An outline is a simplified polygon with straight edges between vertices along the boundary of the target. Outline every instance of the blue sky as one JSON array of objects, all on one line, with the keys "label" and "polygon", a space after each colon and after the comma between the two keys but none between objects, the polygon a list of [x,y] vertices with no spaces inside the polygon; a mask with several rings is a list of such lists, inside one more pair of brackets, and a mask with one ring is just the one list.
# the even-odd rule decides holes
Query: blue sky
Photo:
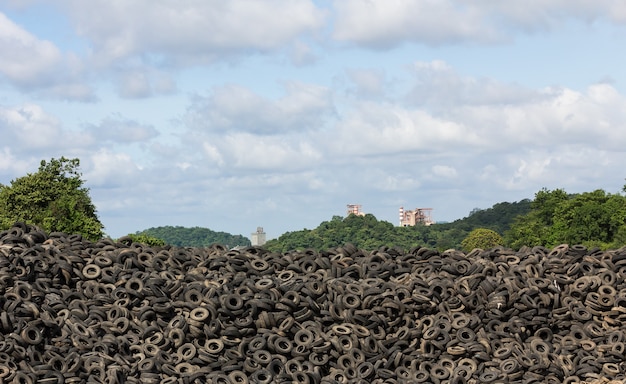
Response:
[{"label": "blue sky", "polygon": [[562,188],[571,193],[599,189],[618,194],[625,181],[626,121],[626,4],[615,0],[546,0],[535,2],[508,2],[445,0],[258,0],[204,1],[3,0],[0,9],[0,184],[37,170],[40,160],[64,156],[81,159],[81,170],[106,231],[112,238],[163,225],[199,226],[248,236],[261,225],[270,239],[288,231],[312,228],[335,215],[345,216],[346,204],[362,204],[364,212],[396,224],[400,208],[432,207],[435,221],[452,221],[466,216],[473,208],[487,208],[498,202],[532,198],[540,188]]}]

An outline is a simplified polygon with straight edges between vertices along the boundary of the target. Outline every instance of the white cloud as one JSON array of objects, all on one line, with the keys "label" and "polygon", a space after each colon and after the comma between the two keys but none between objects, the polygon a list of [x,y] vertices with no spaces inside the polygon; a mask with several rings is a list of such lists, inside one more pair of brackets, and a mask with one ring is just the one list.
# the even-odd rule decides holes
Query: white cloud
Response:
[{"label": "white cloud", "polygon": [[457,171],[454,167],[443,165],[434,165],[431,169],[434,176],[436,176],[446,178],[453,178],[457,176]]},{"label": "white cloud", "polygon": [[105,117],[98,125],[86,125],[85,127],[99,142],[110,141],[122,144],[126,144],[135,142],[140,143],[145,143],[159,135],[159,133],[153,126],[145,125],[118,115]]},{"label": "white cloud", "polygon": [[208,142],[203,142],[202,147],[203,151],[207,159],[211,163],[213,163],[219,166],[224,166],[224,161],[223,157],[221,154],[219,149],[214,145]]},{"label": "white cloud", "polygon": [[137,176],[140,168],[135,164],[130,155],[123,153],[115,153],[103,148],[94,153],[89,155],[88,164],[89,169],[84,174],[84,178],[90,185],[108,188],[125,185],[126,186],[132,185],[133,182],[137,180]]},{"label": "white cloud", "polygon": [[293,64],[300,67],[305,66],[312,65],[317,62],[318,59],[314,51],[309,44],[307,44],[301,41],[295,41],[290,49],[290,57]]},{"label": "white cloud", "polygon": [[565,88],[557,89],[549,88],[542,91],[542,97],[502,107],[498,106],[474,106],[456,108],[451,114],[454,120],[463,121],[474,127],[481,136],[492,143],[492,147],[502,146],[526,145],[545,146],[550,145],[577,144],[595,145],[604,149],[621,150],[621,143],[626,142],[626,130],[623,122],[626,118],[626,97],[617,94],[612,86],[604,84],[590,86],[586,92],[578,92]]},{"label": "white cloud", "polygon": [[149,54],[154,56],[146,60],[182,62],[211,61],[225,54],[241,53],[250,50],[266,51],[276,49],[300,36],[320,28],[325,18],[324,13],[309,0],[273,0],[265,1],[243,0],[221,1],[217,0],[207,1],[194,0],[183,3],[166,0],[118,1],[93,0],[87,3],[80,0],[69,0],[65,1],[80,34],[93,41],[95,57],[106,62],[129,58],[135,55]]},{"label": "white cloud", "polygon": [[98,100],[94,90],[90,85],[83,83],[73,83],[70,82],[66,83],[60,83],[45,87],[40,88],[35,91],[35,94],[39,97],[45,99],[57,99],[84,102],[97,102]]},{"label": "white cloud", "polygon": [[[414,65],[416,77],[406,98],[408,105],[402,109],[396,105],[396,116],[412,116],[408,121],[418,122],[418,115],[423,122],[418,125],[435,127],[439,125],[456,126],[447,137],[452,138],[457,135],[464,145],[477,148],[496,150],[522,145],[544,146],[556,143],[560,144],[593,143],[606,149],[619,149],[619,143],[626,142],[626,130],[623,123],[626,119],[626,96],[620,94],[613,85],[605,83],[593,84],[582,92],[564,87],[549,87],[542,89],[533,89],[514,84],[503,83],[489,78],[477,78],[461,75],[443,61],[427,62],[419,62]],[[381,110],[375,106],[367,110],[376,116],[363,117],[382,128],[386,124],[378,122],[379,116],[389,115],[393,109]],[[415,131],[415,136],[426,140],[425,145],[436,143],[423,133]],[[414,142],[418,139],[403,138],[404,143]],[[363,116],[359,109],[357,115]]]},{"label": "white cloud", "polygon": [[59,50],[52,42],[39,39],[12,21],[4,14],[0,12],[0,51],[11,54],[5,54],[0,62],[0,72],[18,85],[29,86],[41,80],[41,78],[49,76],[51,69],[57,67],[63,60],[62,54]]},{"label": "white cloud", "polygon": [[[505,200],[508,192],[517,199],[528,197],[543,186],[554,188],[601,185],[615,176],[615,170],[620,169],[626,140],[626,97],[610,84],[593,84],[583,91],[561,88],[530,89],[501,83],[492,79],[478,79],[461,76],[444,62],[418,64],[424,69],[436,71],[441,77],[439,84],[447,84],[446,94],[461,94],[470,87],[480,102],[468,97],[459,97],[452,104],[442,98],[420,105],[377,101],[355,102],[346,106],[332,130],[317,137],[316,145],[328,161],[321,166],[334,172],[327,176],[332,179],[343,177],[354,190],[384,190],[395,196],[410,190],[439,191],[447,196],[464,191],[483,191],[486,184],[502,195],[492,203]],[[460,199],[473,206],[484,197],[478,194]],[[353,178],[348,177],[348,163],[352,166]],[[499,92],[506,99],[507,103],[499,103]],[[422,78],[418,76],[415,81],[419,84]],[[373,177],[363,179],[364,173]]]},{"label": "white cloud", "polygon": [[387,155],[410,153],[417,155],[423,155],[435,153],[442,150],[449,151],[461,146],[474,145],[482,140],[467,126],[462,123],[436,117],[426,111],[418,109],[405,109],[393,104],[368,102],[358,104],[342,118],[337,127],[338,131],[330,134],[337,138],[329,143],[337,155],[344,154],[376,155],[389,154]]},{"label": "white cloud", "polygon": [[[309,143],[288,137],[258,136],[245,133],[234,133],[220,139],[216,139],[212,144],[205,144],[205,152],[210,160],[214,161],[219,165],[226,165],[234,169],[253,170],[261,169],[282,172],[303,169],[314,168],[316,162],[320,160],[321,156],[320,152]],[[219,146],[219,151],[216,146]]]},{"label": "white cloud", "polygon": [[413,66],[414,84],[408,96],[408,101],[414,105],[423,105],[443,109],[463,105],[497,104],[497,105],[516,104],[534,98],[540,97],[542,93],[528,89],[516,84],[505,84],[489,78],[475,78],[461,75],[453,68],[445,62],[440,60],[434,60],[429,62],[416,62]]},{"label": "white cloud", "polygon": [[535,183],[543,178],[552,162],[552,156],[543,156],[539,157],[533,154],[532,150],[528,159],[518,159],[519,165],[509,183],[509,187],[512,187],[514,183],[525,182],[530,182]]},{"label": "white cloud", "polygon": [[405,42],[421,43],[435,46],[465,42],[491,43],[511,39],[516,31],[532,32],[548,30],[568,19],[574,19],[589,23],[597,19],[607,20],[619,23],[626,23],[626,12],[622,3],[618,0],[558,0],[515,2],[503,2],[487,0],[470,2],[459,0],[334,0],[333,4],[336,14],[334,29],[334,38],[340,41],[350,42],[374,48],[390,48]]},{"label": "white cloud", "polygon": [[[423,180],[418,172],[412,173],[408,173],[404,171],[399,171],[389,167],[389,164],[385,164],[377,169],[373,169],[367,166],[367,171],[364,176],[363,174],[364,180],[360,185],[356,186],[362,188],[368,186],[375,190],[390,192],[398,192],[403,193],[407,191],[416,190],[422,187]],[[401,166],[400,169],[405,168]]]},{"label": "white cloud", "polygon": [[40,39],[12,21],[4,14],[0,12],[0,51],[5,53],[0,61],[0,77],[5,77],[10,84],[27,91],[36,90],[41,97],[83,101],[94,101],[95,97],[91,88],[83,83],[81,78],[83,70],[81,60],[72,54],[63,54],[52,41]]},{"label": "white cloud", "polygon": [[11,148],[9,147],[2,147],[0,150],[0,176],[8,175],[10,177],[2,177],[0,180],[0,184],[8,185],[13,175],[18,175],[22,176],[27,174],[31,169],[31,162],[24,160],[21,156],[19,157],[15,156]]},{"label": "white cloud", "polygon": [[305,130],[317,129],[325,125],[325,120],[333,114],[332,94],[328,88],[307,84],[291,82],[286,84],[286,93],[284,97],[274,100],[263,97],[242,86],[232,85],[225,86],[215,89],[208,98],[197,98],[187,115],[186,120],[188,124],[198,130],[204,130],[212,132],[241,131],[262,134],[272,134]]},{"label": "white cloud", "polygon": [[14,149],[29,150],[46,148],[50,148],[63,143],[61,123],[59,119],[45,112],[39,105],[33,104],[25,104],[17,107],[0,107],[0,125],[5,133],[3,139],[4,145],[10,144]]},{"label": "white cloud", "polygon": [[118,81],[118,92],[122,97],[129,98],[140,98],[150,96],[152,92],[149,82],[145,73],[141,72],[136,72],[134,73],[128,73],[122,76]]},{"label": "white cloud", "polygon": [[473,39],[480,40],[495,40],[497,36],[494,29],[483,23],[483,16],[480,9],[465,2],[461,4],[455,1],[443,0],[408,1],[404,0],[334,0],[333,5],[336,11],[336,21],[334,27],[334,37],[340,41],[347,41],[379,48],[389,48],[403,41],[415,41],[436,45]]},{"label": "white cloud", "polygon": [[[150,140],[158,136],[159,132],[152,126],[142,124],[118,115],[113,115],[105,118],[98,124],[86,124],[79,130],[68,129],[58,117],[49,113],[42,107],[36,104],[25,104],[16,106],[0,106],[0,129],[3,133],[3,141],[0,145],[0,149],[9,147],[12,154],[17,157],[33,158],[37,161],[51,157],[72,157],[85,158],[89,157],[114,143],[119,148],[133,146],[147,146]],[[138,148],[133,148],[136,154]]]},{"label": "white cloud", "polygon": [[597,185],[612,178],[619,179],[615,175],[611,175],[612,169],[616,169],[621,162],[622,154],[614,153],[601,149],[589,148],[582,145],[563,144],[552,148],[539,147],[533,148],[523,148],[515,153],[507,155],[497,171],[498,176],[491,178],[506,189],[517,190],[528,189],[528,185],[537,186],[544,186],[550,188],[561,188],[565,186],[576,189],[590,185]]},{"label": "white cloud", "polygon": [[524,3],[513,2],[507,4],[499,2],[483,2],[485,12],[499,17],[503,26],[506,22],[511,26],[515,26],[524,30],[531,31],[550,29],[567,18],[579,19],[585,22],[589,22],[601,18],[620,22],[620,8],[623,12],[623,3],[613,0],[546,0],[542,1],[532,1]]},{"label": "white cloud", "polygon": [[144,98],[161,94],[170,94],[176,91],[176,84],[171,75],[163,71],[159,71],[147,68],[142,69],[128,70],[120,73],[117,82],[117,90],[121,97],[126,98]]},{"label": "white cloud", "polygon": [[192,166],[190,163],[186,162],[180,162],[175,164],[177,167],[183,171],[184,171],[188,169]]},{"label": "white cloud", "polygon": [[372,98],[384,96],[386,83],[385,75],[381,70],[371,69],[350,69],[346,72],[354,86],[350,90],[351,93],[360,98]]}]

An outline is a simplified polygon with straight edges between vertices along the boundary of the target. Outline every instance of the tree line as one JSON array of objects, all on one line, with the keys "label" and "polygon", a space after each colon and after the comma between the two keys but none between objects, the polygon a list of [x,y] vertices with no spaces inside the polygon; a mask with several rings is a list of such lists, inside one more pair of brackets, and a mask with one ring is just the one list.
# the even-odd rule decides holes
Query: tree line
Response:
[{"label": "tree line", "polygon": [[451,223],[424,225],[405,227],[396,226],[386,221],[380,221],[370,214],[359,216],[351,214],[346,217],[333,216],[331,220],[322,222],[317,228],[284,233],[279,238],[268,241],[264,247],[272,251],[283,252],[295,249],[302,249],[311,248],[321,250],[337,247],[346,243],[350,243],[360,248],[372,250],[382,247],[400,247],[406,250],[417,246],[441,249],[463,249],[463,241],[476,229],[483,229],[472,237],[483,238],[481,244],[493,243],[491,237],[484,238],[484,232],[489,230],[489,236],[507,231],[516,216],[530,212],[530,200],[524,200],[513,203],[499,203],[488,209],[474,211],[467,217]]},{"label": "tree line", "polygon": [[162,240],[167,244],[175,246],[196,247],[207,247],[216,244],[220,244],[230,248],[238,246],[250,246],[251,242],[248,238],[241,235],[234,235],[224,232],[217,232],[206,228],[200,227],[164,226],[151,228],[137,232],[133,235],[145,236]]},{"label": "tree line", "polygon": [[[531,204],[531,210],[528,214],[517,217],[512,224],[511,229],[505,233],[505,244],[516,249],[523,246],[542,245],[548,247],[553,247],[560,244],[580,244],[590,247],[598,247],[602,249],[615,249],[626,245],[626,196],[619,194],[611,194],[599,189],[594,191],[577,194],[568,194],[562,189],[549,190],[543,189],[536,193],[535,198]],[[622,192],[626,192],[625,185]]]},{"label": "tree line", "polygon": [[[560,244],[577,244],[604,249],[614,249],[626,245],[626,195],[619,193],[609,193],[600,189],[590,192],[568,194],[562,189],[549,190],[544,188],[536,193],[533,200],[526,199],[518,202],[501,202],[488,209],[474,209],[467,217],[448,223],[399,227],[385,221],[379,221],[372,215],[340,217],[334,216],[314,229],[289,232],[265,243],[267,249],[278,252],[310,248],[322,250],[341,246],[347,243],[366,249],[397,246],[407,249],[418,246],[443,250],[452,248],[468,250],[499,245],[516,249],[526,246],[538,246],[553,247]],[[64,232],[68,234],[77,234],[94,241],[106,236],[79,169],[79,159],[61,159],[42,160],[37,171],[11,181],[9,185],[0,184],[0,230],[9,229],[16,221],[38,226],[48,232]],[[230,247],[250,245],[250,240],[244,236],[212,231],[207,228],[166,226],[143,230],[128,236],[139,241],[156,245],[167,244],[177,246],[204,247],[217,243]],[[626,186],[620,192],[626,192]]]},{"label": "tree line", "polygon": [[351,215],[345,218],[338,216],[322,223],[316,229],[290,232],[266,243],[265,247],[274,251],[284,252],[289,250],[306,248],[325,249],[340,246],[345,243],[351,243],[360,248],[375,249],[384,246],[395,246],[407,249],[418,246],[434,248],[444,250],[452,248],[469,251],[475,248],[488,248],[498,245],[516,249],[526,246],[543,246],[551,248],[560,244],[576,244],[603,249],[615,249],[626,245],[626,195],[608,193],[601,189],[578,194],[568,194],[562,189],[549,190],[543,189],[536,193],[534,199],[510,203],[499,203],[486,210],[473,210],[468,217],[444,224],[420,225],[412,227],[397,227],[385,221],[379,221],[372,215],[359,216]]}]

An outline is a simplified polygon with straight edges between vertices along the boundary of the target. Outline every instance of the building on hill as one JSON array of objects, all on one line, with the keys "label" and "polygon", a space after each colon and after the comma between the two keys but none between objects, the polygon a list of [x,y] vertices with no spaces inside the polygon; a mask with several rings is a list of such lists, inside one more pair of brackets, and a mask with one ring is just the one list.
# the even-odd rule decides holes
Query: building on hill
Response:
[{"label": "building on hill", "polygon": [[263,229],[263,227],[257,227],[257,228],[256,232],[252,233],[251,236],[251,245],[254,246],[261,246],[265,244],[266,242],[266,234]]},{"label": "building on hill", "polygon": [[413,210],[406,210],[405,211],[403,207],[399,207],[399,214],[400,226],[404,226],[429,225],[433,224],[432,213],[433,208],[417,208]]},{"label": "building on hill", "polygon": [[347,216],[350,216],[348,215],[353,214],[357,216],[362,216],[366,215],[362,212],[362,205],[358,204],[348,204],[347,207]]}]

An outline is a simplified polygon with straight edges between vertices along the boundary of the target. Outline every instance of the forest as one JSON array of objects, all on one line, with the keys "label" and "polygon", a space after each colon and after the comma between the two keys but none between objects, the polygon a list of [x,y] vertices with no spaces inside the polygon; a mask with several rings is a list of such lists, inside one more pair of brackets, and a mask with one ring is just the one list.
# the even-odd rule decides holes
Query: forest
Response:
[{"label": "forest", "polygon": [[383,247],[399,247],[405,249],[417,246],[435,248],[443,250],[453,248],[462,249],[462,241],[474,230],[478,228],[485,228],[500,234],[507,232],[517,216],[530,213],[530,200],[523,200],[515,203],[499,203],[490,208],[482,210],[474,210],[469,216],[450,223],[426,225],[419,225],[411,227],[400,227],[386,221],[380,221],[370,214],[362,216],[350,215],[344,218],[340,216],[333,216],[331,220],[322,222],[317,228],[310,230],[306,229],[285,233],[278,238],[267,242],[264,247],[272,251],[285,252],[290,250],[311,248],[321,250],[336,247],[349,242],[357,247],[371,250]]},{"label": "forest", "polygon": [[[407,249],[417,246],[435,248],[442,251],[451,248],[469,251],[468,245],[488,247],[499,245],[515,249],[525,246],[542,246],[550,248],[564,243],[577,244],[603,249],[618,248],[626,245],[626,196],[619,194],[611,194],[601,190],[570,195],[561,189],[550,190],[542,189],[536,193],[532,201],[527,199],[512,203],[505,202],[496,204],[489,209],[472,211],[468,216],[450,223],[404,227],[395,226],[388,222],[378,220],[372,215],[359,216],[351,215],[345,218],[336,216],[313,229],[285,233],[278,238],[268,242],[265,247],[273,251],[283,252],[294,249],[312,248],[320,250],[340,246],[346,242],[365,249],[376,249],[383,246]],[[476,239],[488,233],[490,238]]]},{"label": "forest", "polygon": [[[450,223],[400,227],[386,221],[379,221],[372,215],[340,217],[334,216],[314,229],[305,229],[285,233],[263,245],[270,251],[283,252],[300,249],[330,249],[349,243],[361,248],[371,250],[383,247],[397,247],[408,249],[415,247],[428,247],[440,250],[482,248],[499,245],[515,249],[537,246],[554,247],[560,244],[576,244],[603,249],[616,249],[626,245],[626,185],[620,193],[609,193],[601,189],[582,193],[570,194],[562,189],[540,189],[532,200],[526,199],[516,202],[501,202],[487,209],[473,209],[468,216]],[[15,222],[22,222],[40,227],[48,232],[62,232],[70,234],[80,234],[87,239],[96,240],[106,236],[79,169],[79,159],[61,158],[42,162],[37,172],[12,180],[9,186],[0,184],[0,230],[10,228]],[[189,247],[205,247],[218,243],[230,248],[238,246],[248,246],[252,243],[246,237],[199,227],[165,226],[143,230],[128,236],[147,243]]]},{"label": "forest", "polygon": [[220,244],[230,248],[238,246],[248,246],[252,244],[249,239],[241,235],[234,235],[224,232],[218,232],[202,227],[163,226],[146,229],[142,231],[136,232],[135,235],[142,235],[162,240],[167,244],[175,246],[194,247],[207,247],[213,244]]}]

